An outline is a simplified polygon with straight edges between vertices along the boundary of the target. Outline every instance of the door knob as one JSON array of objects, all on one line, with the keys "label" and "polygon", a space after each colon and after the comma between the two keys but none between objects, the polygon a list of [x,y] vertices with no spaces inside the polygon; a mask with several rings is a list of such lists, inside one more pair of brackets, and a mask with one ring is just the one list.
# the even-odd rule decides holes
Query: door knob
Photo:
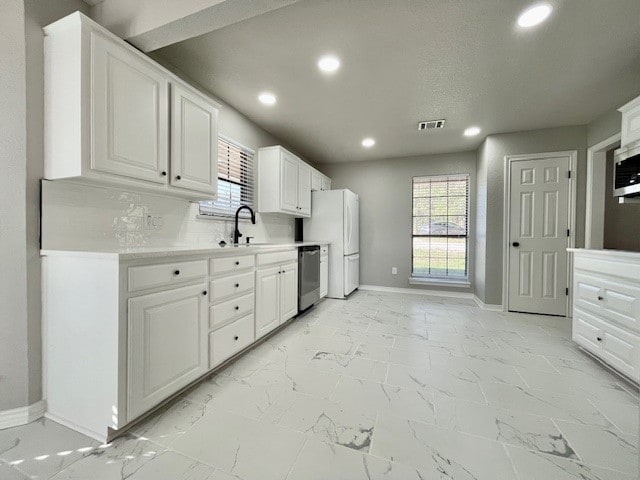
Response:
[{"label": "door knob", "polygon": [[513,242],[512,245],[514,247],[518,247],[520,246],[519,242]]}]

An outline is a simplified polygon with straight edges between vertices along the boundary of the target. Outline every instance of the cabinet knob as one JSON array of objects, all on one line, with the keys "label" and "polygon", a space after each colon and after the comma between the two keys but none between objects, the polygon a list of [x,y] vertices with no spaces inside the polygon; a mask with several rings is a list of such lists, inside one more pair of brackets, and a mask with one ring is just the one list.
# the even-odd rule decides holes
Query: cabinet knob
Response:
[{"label": "cabinet knob", "polygon": [[239,310],[239,306],[235,306],[235,310],[238,311]]},{"label": "cabinet knob", "polygon": [[513,242],[512,245],[514,247],[518,247],[520,246],[519,242]]},{"label": "cabinet knob", "polygon": [[240,286],[239,283],[236,283],[235,286],[237,288]]},{"label": "cabinet knob", "polygon": [[603,340],[602,337],[597,337],[597,341],[600,342],[604,341]]},{"label": "cabinet knob", "polygon": [[237,266],[241,263],[238,261],[236,261],[235,264]]},{"label": "cabinet knob", "polygon": [[163,176],[167,176],[167,172],[166,171],[162,171],[161,174]]},{"label": "cabinet knob", "polygon": [[176,177],[177,180],[180,180],[181,178],[180,174],[179,176],[178,174]]},{"label": "cabinet knob", "polygon": [[205,290],[204,292],[203,290],[203,295],[206,296],[208,292]]},{"label": "cabinet knob", "polygon": [[239,336],[235,336],[234,339],[236,341],[240,340],[239,339]]},{"label": "cabinet knob", "polygon": [[180,274],[180,270],[175,270],[174,272],[174,276],[175,274],[176,276]]},{"label": "cabinet knob", "polygon": [[604,297],[603,296],[599,296],[596,298],[600,301],[604,300]]}]

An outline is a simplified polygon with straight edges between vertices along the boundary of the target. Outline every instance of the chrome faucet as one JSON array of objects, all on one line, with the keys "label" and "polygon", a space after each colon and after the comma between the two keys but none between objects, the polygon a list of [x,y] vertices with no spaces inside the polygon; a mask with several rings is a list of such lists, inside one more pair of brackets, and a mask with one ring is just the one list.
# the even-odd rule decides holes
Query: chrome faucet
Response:
[{"label": "chrome faucet", "polygon": [[256,223],[255,219],[255,215],[253,211],[250,207],[246,205],[241,205],[237,210],[235,214],[235,220],[233,236],[233,244],[239,244],[239,238],[243,235],[239,232],[238,225],[239,218],[239,214],[243,209],[247,209],[251,215],[251,219],[252,225]]}]

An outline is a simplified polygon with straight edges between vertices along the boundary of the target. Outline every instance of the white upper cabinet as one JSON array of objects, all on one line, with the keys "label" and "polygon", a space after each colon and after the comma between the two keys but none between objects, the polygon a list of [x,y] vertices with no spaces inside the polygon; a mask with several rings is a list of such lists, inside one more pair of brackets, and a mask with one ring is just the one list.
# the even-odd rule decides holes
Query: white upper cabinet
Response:
[{"label": "white upper cabinet", "polygon": [[324,175],[320,172],[312,168],[311,187],[311,191],[321,191],[330,190],[331,183],[331,179]]},{"label": "white upper cabinet", "polygon": [[194,200],[215,198],[217,181],[217,135],[218,105],[134,48],[77,11],[45,28],[45,179],[63,179],[126,186],[186,197]]},{"label": "white upper cabinet", "polygon": [[165,184],[168,159],[167,149],[168,143],[168,81],[159,70],[138,56],[97,32],[91,31],[90,35],[91,53],[91,96],[90,100],[92,133],[91,169],[148,181]]},{"label": "white upper cabinet", "polygon": [[632,143],[640,140],[640,97],[638,97],[618,109],[622,115],[621,138],[621,147],[623,148]]},{"label": "white upper cabinet", "polygon": [[217,190],[217,140],[218,136],[217,127],[218,109],[211,101],[177,84],[172,85],[171,172],[171,185],[205,193],[211,195],[215,195]]},{"label": "white upper cabinet", "polygon": [[304,216],[311,216],[311,167],[300,160],[298,167],[298,208],[300,213]]},{"label": "white upper cabinet", "polygon": [[273,146],[260,149],[258,153],[258,211],[262,213],[281,213],[290,214],[299,217],[309,217],[311,213],[311,190],[321,190],[323,185],[330,185],[330,180],[318,172],[296,156],[280,146]]}]

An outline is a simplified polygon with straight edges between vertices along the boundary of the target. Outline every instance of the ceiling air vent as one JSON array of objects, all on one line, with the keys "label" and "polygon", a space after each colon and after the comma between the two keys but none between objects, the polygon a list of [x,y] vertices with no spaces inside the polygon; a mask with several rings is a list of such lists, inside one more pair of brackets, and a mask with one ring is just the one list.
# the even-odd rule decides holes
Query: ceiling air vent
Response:
[{"label": "ceiling air vent", "polygon": [[424,130],[439,129],[444,128],[445,123],[445,119],[439,119],[441,120],[436,120],[419,122],[418,125],[418,130]]}]

